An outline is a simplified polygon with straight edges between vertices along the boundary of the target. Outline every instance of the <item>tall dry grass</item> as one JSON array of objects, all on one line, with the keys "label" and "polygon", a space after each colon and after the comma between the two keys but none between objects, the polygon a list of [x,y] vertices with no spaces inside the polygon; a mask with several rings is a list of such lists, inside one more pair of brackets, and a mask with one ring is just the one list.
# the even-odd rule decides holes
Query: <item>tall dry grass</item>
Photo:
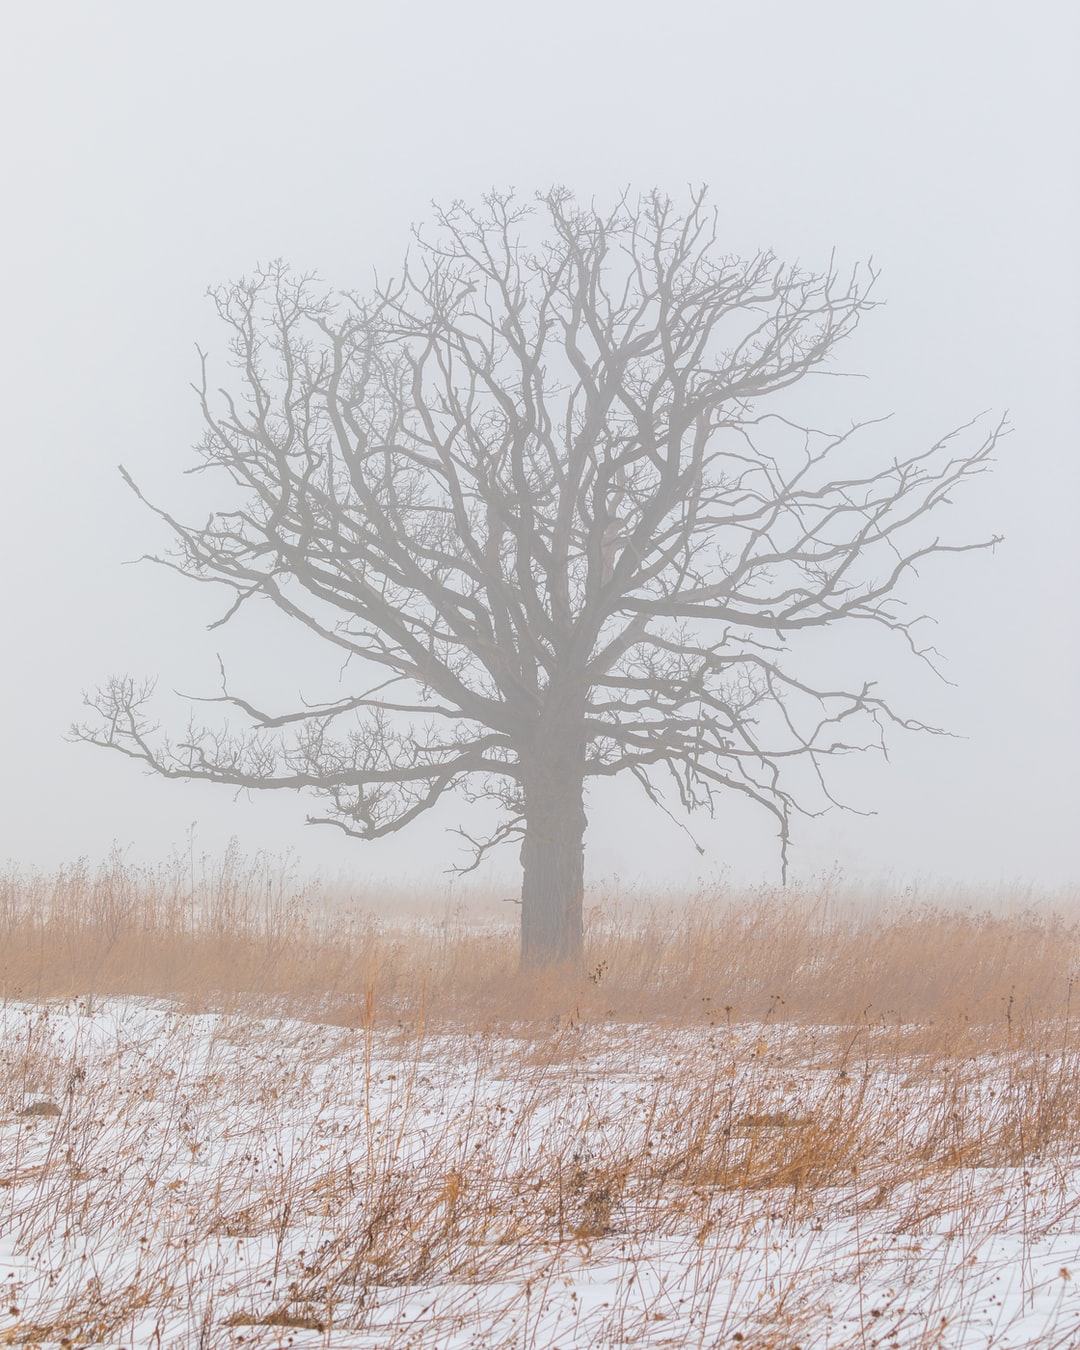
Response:
[{"label": "tall dry grass", "polygon": [[[1022,1296],[983,1344],[1076,1345],[1070,1264],[1056,1259],[1055,1235],[1076,1225],[1075,1142],[1080,1135],[1080,1060],[1073,1003],[1080,962],[1080,927],[1065,911],[1018,895],[977,902],[843,892],[831,880],[792,891],[705,892],[682,901],[597,894],[590,905],[586,966],[578,975],[520,978],[512,908],[484,895],[471,907],[399,896],[298,885],[286,867],[232,853],[216,865],[135,869],[122,862],[0,877],[0,1233],[18,1233],[0,1344],[310,1345],[314,1346],[740,1344],[775,1350],[801,1345],[938,1347],[965,1344],[1004,1285],[1020,1280]],[[182,1010],[98,1001],[114,994],[176,1000]],[[594,1281],[606,1291],[582,1313],[578,1298]],[[1031,1338],[1019,1339],[1025,1312],[1036,1319]],[[185,1011],[240,1013],[206,1020]]]},{"label": "tall dry grass", "polygon": [[83,862],[51,874],[11,871],[0,877],[0,998],[42,999],[78,995],[137,995],[178,999],[188,1008],[217,1009],[272,1000],[279,1009],[347,1024],[408,1024],[421,1017],[433,1025],[481,1026],[536,1022],[639,1021],[689,1025],[749,1022],[873,1025],[996,1029],[1008,1039],[1028,1024],[1071,1017],[1080,960],[1080,922],[1067,915],[1067,895],[1055,907],[997,894],[988,903],[840,890],[830,878],[804,888],[734,893],[722,886],[681,900],[599,895],[590,898],[584,972],[523,978],[517,968],[516,909],[489,895],[474,896],[472,906],[374,888],[352,891],[298,882],[284,864],[231,851],[220,862],[196,867],[182,858],[157,868],[132,867],[116,856],[95,868]]},{"label": "tall dry grass", "polygon": [[[0,1234],[16,1233],[7,1308],[0,1306],[0,1345],[309,1346],[401,1350],[433,1345],[543,1348],[750,1345],[760,1350],[829,1345],[844,1350],[893,1345],[928,1350],[967,1345],[1065,1347],[1077,1344],[1071,1308],[1046,1295],[1046,1266],[1065,1292],[1073,1280],[1046,1234],[1075,1224],[1074,1145],[1080,1125],[1080,1055],[1055,1035],[991,1056],[913,1049],[903,1028],[572,1026],[520,1035],[336,1027],[243,1016],[210,1018],[85,999],[74,1004],[9,1004],[0,1056]],[[1022,1279],[1024,1290],[992,1337],[966,1339],[1001,1288]],[[22,1104],[45,1097],[62,1104],[55,1117],[33,1116]],[[1021,1337],[1015,1322],[1036,1309],[1034,1333]],[[583,1310],[577,1300],[599,1284],[604,1292]]]}]

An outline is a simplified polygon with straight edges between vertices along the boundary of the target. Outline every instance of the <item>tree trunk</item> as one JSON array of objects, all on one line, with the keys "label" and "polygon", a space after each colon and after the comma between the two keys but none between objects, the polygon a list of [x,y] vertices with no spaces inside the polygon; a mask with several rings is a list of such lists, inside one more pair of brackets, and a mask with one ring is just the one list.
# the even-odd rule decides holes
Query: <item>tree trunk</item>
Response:
[{"label": "tree trunk", "polygon": [[584,806],[584,739],[568,736],[540,747],[527,771],[524,784],[525,832],[521,853],[523,872],[521,924],[521,964],[523,969],[580,964],[583,946],[583,844],[586,821]]}]

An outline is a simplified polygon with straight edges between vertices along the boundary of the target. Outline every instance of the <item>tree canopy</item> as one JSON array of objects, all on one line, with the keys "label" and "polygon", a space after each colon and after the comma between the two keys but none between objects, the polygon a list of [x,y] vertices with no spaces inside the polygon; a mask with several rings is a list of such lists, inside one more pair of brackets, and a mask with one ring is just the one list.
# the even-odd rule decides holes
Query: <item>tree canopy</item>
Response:
[{"label": "tree canopy", "polygon": [[246,725],[193,722],[175,738],[155,731],[148,682],[116,677],[88,699],[95,715],[75,732],[166,775],[256,789],[303,788],[319,805],[308,819],[368,840],[405,828],[449,791],[495,802],[500,820],[488,835],[469,834],[477,859],[497,842],[522,839],[522,956],[530,965],[579,955],[587,780],[631,773],[654,804],[713,811],[734,793],[772,815],[786,861],[792,816],[805,806],[791,773],[808,765],[826,795],[828,757],[877,744],[898,716],[870,682],[822,686],[799,669],[796,634],[866,623],[886,628],[926,656],[898,592],[921,560],[990,544],[943,539],[934,523],[958,486],[987,467],[1002,426],[969,423],[929,446],[880,453],[860,423],[825,431],[798,419],[784,390],[831,369],[837,349],[874,305],[872,268],[805,270],[766,253],[726,256],[702,190],[680,208],[657,191],[602,211],[557,188],[526,202],[506,193],[436,211],[433,231],[418,230],[401,273],[366,294],[334,292],[278,262],[211,293],[230,340],[232,379],[214,391],[204,353],[197,389],[205,425],[196,467],[229,480],[228,505],[196,524],[153,506],[175,539],[161,563],[232,591],[222,624],[255,599],[350,657],[350,691],[338,701],[266,711],[232,690],[222,669],[219,701]]}]

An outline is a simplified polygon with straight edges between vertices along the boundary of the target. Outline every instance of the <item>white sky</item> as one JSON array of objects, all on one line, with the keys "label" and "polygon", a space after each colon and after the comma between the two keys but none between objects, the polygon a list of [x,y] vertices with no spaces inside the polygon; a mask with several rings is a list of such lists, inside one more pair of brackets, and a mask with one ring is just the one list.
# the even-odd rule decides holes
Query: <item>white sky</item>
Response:
[{"label": "white sky", "polygon": [[[84,690],[113,672],[160,673],[162,687],[214,693],[216,650],[295,689],[303,680],[289,632],[206,634],[214,600],[158,569],[120,564],[166,539],[119,481],[118,461],[163,502],[188,500],[196,343],[222,351],[204,289],[276,255],[356,289],[400,260],[410,223],[428,215],[428,203],[513,185],[525,192],[559,181],[603,202],[621,188],[710,183],[733,252],[771,246],[786,260],[875,259],[888,306],[872,315],[844,359],[871,379],[835,382],[836,418],[892,410],[898,447],[934,436],[982,409],[1008,410],[1015,425],[994,476],[958,502],[949,528],[957,535],[1006,534],[1002,549],[927,570],[914,600],[936,615],[953,689],[888,656],[873,673],[904,708],[967,739],[897,739],[891,766],[864,759],[844,790],[875,817],[836,815],[797,826],[795,868],[804,875],[839,864],[849,874],[1059,883],[1079,875],[1076,835],[1080,757],[1076,411],[1078,328],[1077,9],[1072,3],[922,0],[900,5],[791,0],[558,3],[319,3],[46,3],[11,12],[0,59],[3,153],[3,587],[1,858],[45,867],[120,844],[141,861],[164,857],[196,820],[196,848],[214,854],[234,835],[245,849],[295,850],[304,865],[359,876],[434,876],[455,857],[453,809],[385,844],[363,845],[302,824],[306,803],[288,795],[236,801],[226,789],[164,783],[115,756],[63,741]],[[741,812],[695,823],[706,858],[627,790],[595,793],[586,860],[590,875],[682,882],[719,873],[776,878],[770,824]]]}]

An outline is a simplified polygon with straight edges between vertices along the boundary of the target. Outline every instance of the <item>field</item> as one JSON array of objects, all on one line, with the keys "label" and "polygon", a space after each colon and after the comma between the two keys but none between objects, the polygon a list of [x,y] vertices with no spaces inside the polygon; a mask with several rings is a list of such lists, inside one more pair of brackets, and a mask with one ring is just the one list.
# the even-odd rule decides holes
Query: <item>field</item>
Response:
[{"label": "field", "polygon": [[1070,1347],[1080,1343],[1080,1044],[1074,1027],[1080,927],[1064,917],[1070,897],[857,896],[826,880],[799,892],[707,893],[681,901],[595,896],[585,976],[523,981],[516,975],[512,907],[488,896],[425,913],[406,898],[294,888],[285,872],[232,857],[212,870],[104,868],[0,879],[0,1281],[0,1344],[129,1347],[717,1347]]}]

